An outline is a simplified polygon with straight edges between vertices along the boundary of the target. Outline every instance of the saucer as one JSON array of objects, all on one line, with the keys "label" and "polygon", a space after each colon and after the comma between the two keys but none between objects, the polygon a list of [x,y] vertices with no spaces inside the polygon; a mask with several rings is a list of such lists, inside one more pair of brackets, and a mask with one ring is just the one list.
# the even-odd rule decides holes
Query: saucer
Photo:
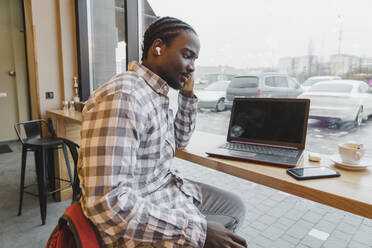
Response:
[{"label": "saucer", "polygon": [[331,156],[330,157],[330,158],[335,164],[337,166],[344,169],[351,170],[363,170],[370,166],[372,166],[372,160],[367,158],[362,158],[362,161],[361,159],[360,164],[351,164],[342,162],[341,158],[340,158],[339,154],[335,154]]}]

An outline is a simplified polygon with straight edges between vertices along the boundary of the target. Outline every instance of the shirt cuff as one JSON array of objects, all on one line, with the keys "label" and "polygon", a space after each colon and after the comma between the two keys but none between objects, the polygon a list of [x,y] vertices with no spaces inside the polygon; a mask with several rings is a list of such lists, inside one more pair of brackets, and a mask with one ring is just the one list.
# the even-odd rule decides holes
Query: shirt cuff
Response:
[{"label": "shirt cuff", "polygon": [[204,247],[205,242],[206,240],[207,226],[207,222],[205,217],[201,214],[194,219],[190,218],[188,220],[185,232],[186,239],[185,244],[186,247],[190,246],[193,247],[200,247],[200,248]]},{"label": "shirt cuff", "polygon": [[178,105],[179,109],[180,109],[185,112],[196,112],[197,108],[198,99],[194,94],[192,98],[188,97],[185,96],[180,93],[179,92],[178,101]]}]

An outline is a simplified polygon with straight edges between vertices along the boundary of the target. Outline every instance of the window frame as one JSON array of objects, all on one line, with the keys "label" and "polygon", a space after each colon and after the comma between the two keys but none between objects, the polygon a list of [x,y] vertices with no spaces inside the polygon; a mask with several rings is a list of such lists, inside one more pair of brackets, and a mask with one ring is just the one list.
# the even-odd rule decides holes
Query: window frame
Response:
[{"label": "window frame", "polygon": [[[89,97],[93,89],[92,89],[89,64],[89,48],[87,10],[87,0],[76,0],[75,3],[76,28],[77,42],[77,58],[79,81],[80,81],[79,90],[79,94],[81,101],[86,101]],[[140,42],[139,39],[139,6],[138,1],[123,0],[125,8],[125,25],[126,45],[127,43],[126,52],[127,56],[126,60],[126,64],[134,60],[139,61],[139,47]]]}]

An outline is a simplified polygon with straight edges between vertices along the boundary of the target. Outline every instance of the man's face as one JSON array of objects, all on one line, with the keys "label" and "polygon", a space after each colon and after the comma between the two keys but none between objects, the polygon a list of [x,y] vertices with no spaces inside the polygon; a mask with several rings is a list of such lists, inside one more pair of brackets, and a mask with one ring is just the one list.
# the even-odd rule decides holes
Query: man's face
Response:
[{"label": "man's face", "polygon": [[163,78],[169,85],[171,87],[175,89],[181,89],[191,74],[195,70],[194,63],[197,58],[199,54],[200,46],[199,40],[197,36],[194,32],[181,30],[178,36],[173,39],[168,46],[164,45],[162,47],[161,56],[159,56],[161,66],[159,68],[159,76]]}]

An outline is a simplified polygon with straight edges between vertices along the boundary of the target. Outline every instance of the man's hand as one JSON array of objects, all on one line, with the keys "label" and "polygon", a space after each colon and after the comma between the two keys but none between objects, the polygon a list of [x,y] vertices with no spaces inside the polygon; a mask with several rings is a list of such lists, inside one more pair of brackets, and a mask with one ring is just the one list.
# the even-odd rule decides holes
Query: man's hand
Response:
[{"label": "man's hand", "polygon": [[204,248],[242,248],[247,247],[247,244],[245,239],[233,233],[227,229],[221,224],[215,222],[207,221],[207,234],[205,243]]},{"label": "man's hand", "polygon": [[181,92],[184,96],[189,97],[193,97],[193,91],[194,85],[193,74],[191,74],[191,76],[189,78],[184,84],[181,90]]}]

